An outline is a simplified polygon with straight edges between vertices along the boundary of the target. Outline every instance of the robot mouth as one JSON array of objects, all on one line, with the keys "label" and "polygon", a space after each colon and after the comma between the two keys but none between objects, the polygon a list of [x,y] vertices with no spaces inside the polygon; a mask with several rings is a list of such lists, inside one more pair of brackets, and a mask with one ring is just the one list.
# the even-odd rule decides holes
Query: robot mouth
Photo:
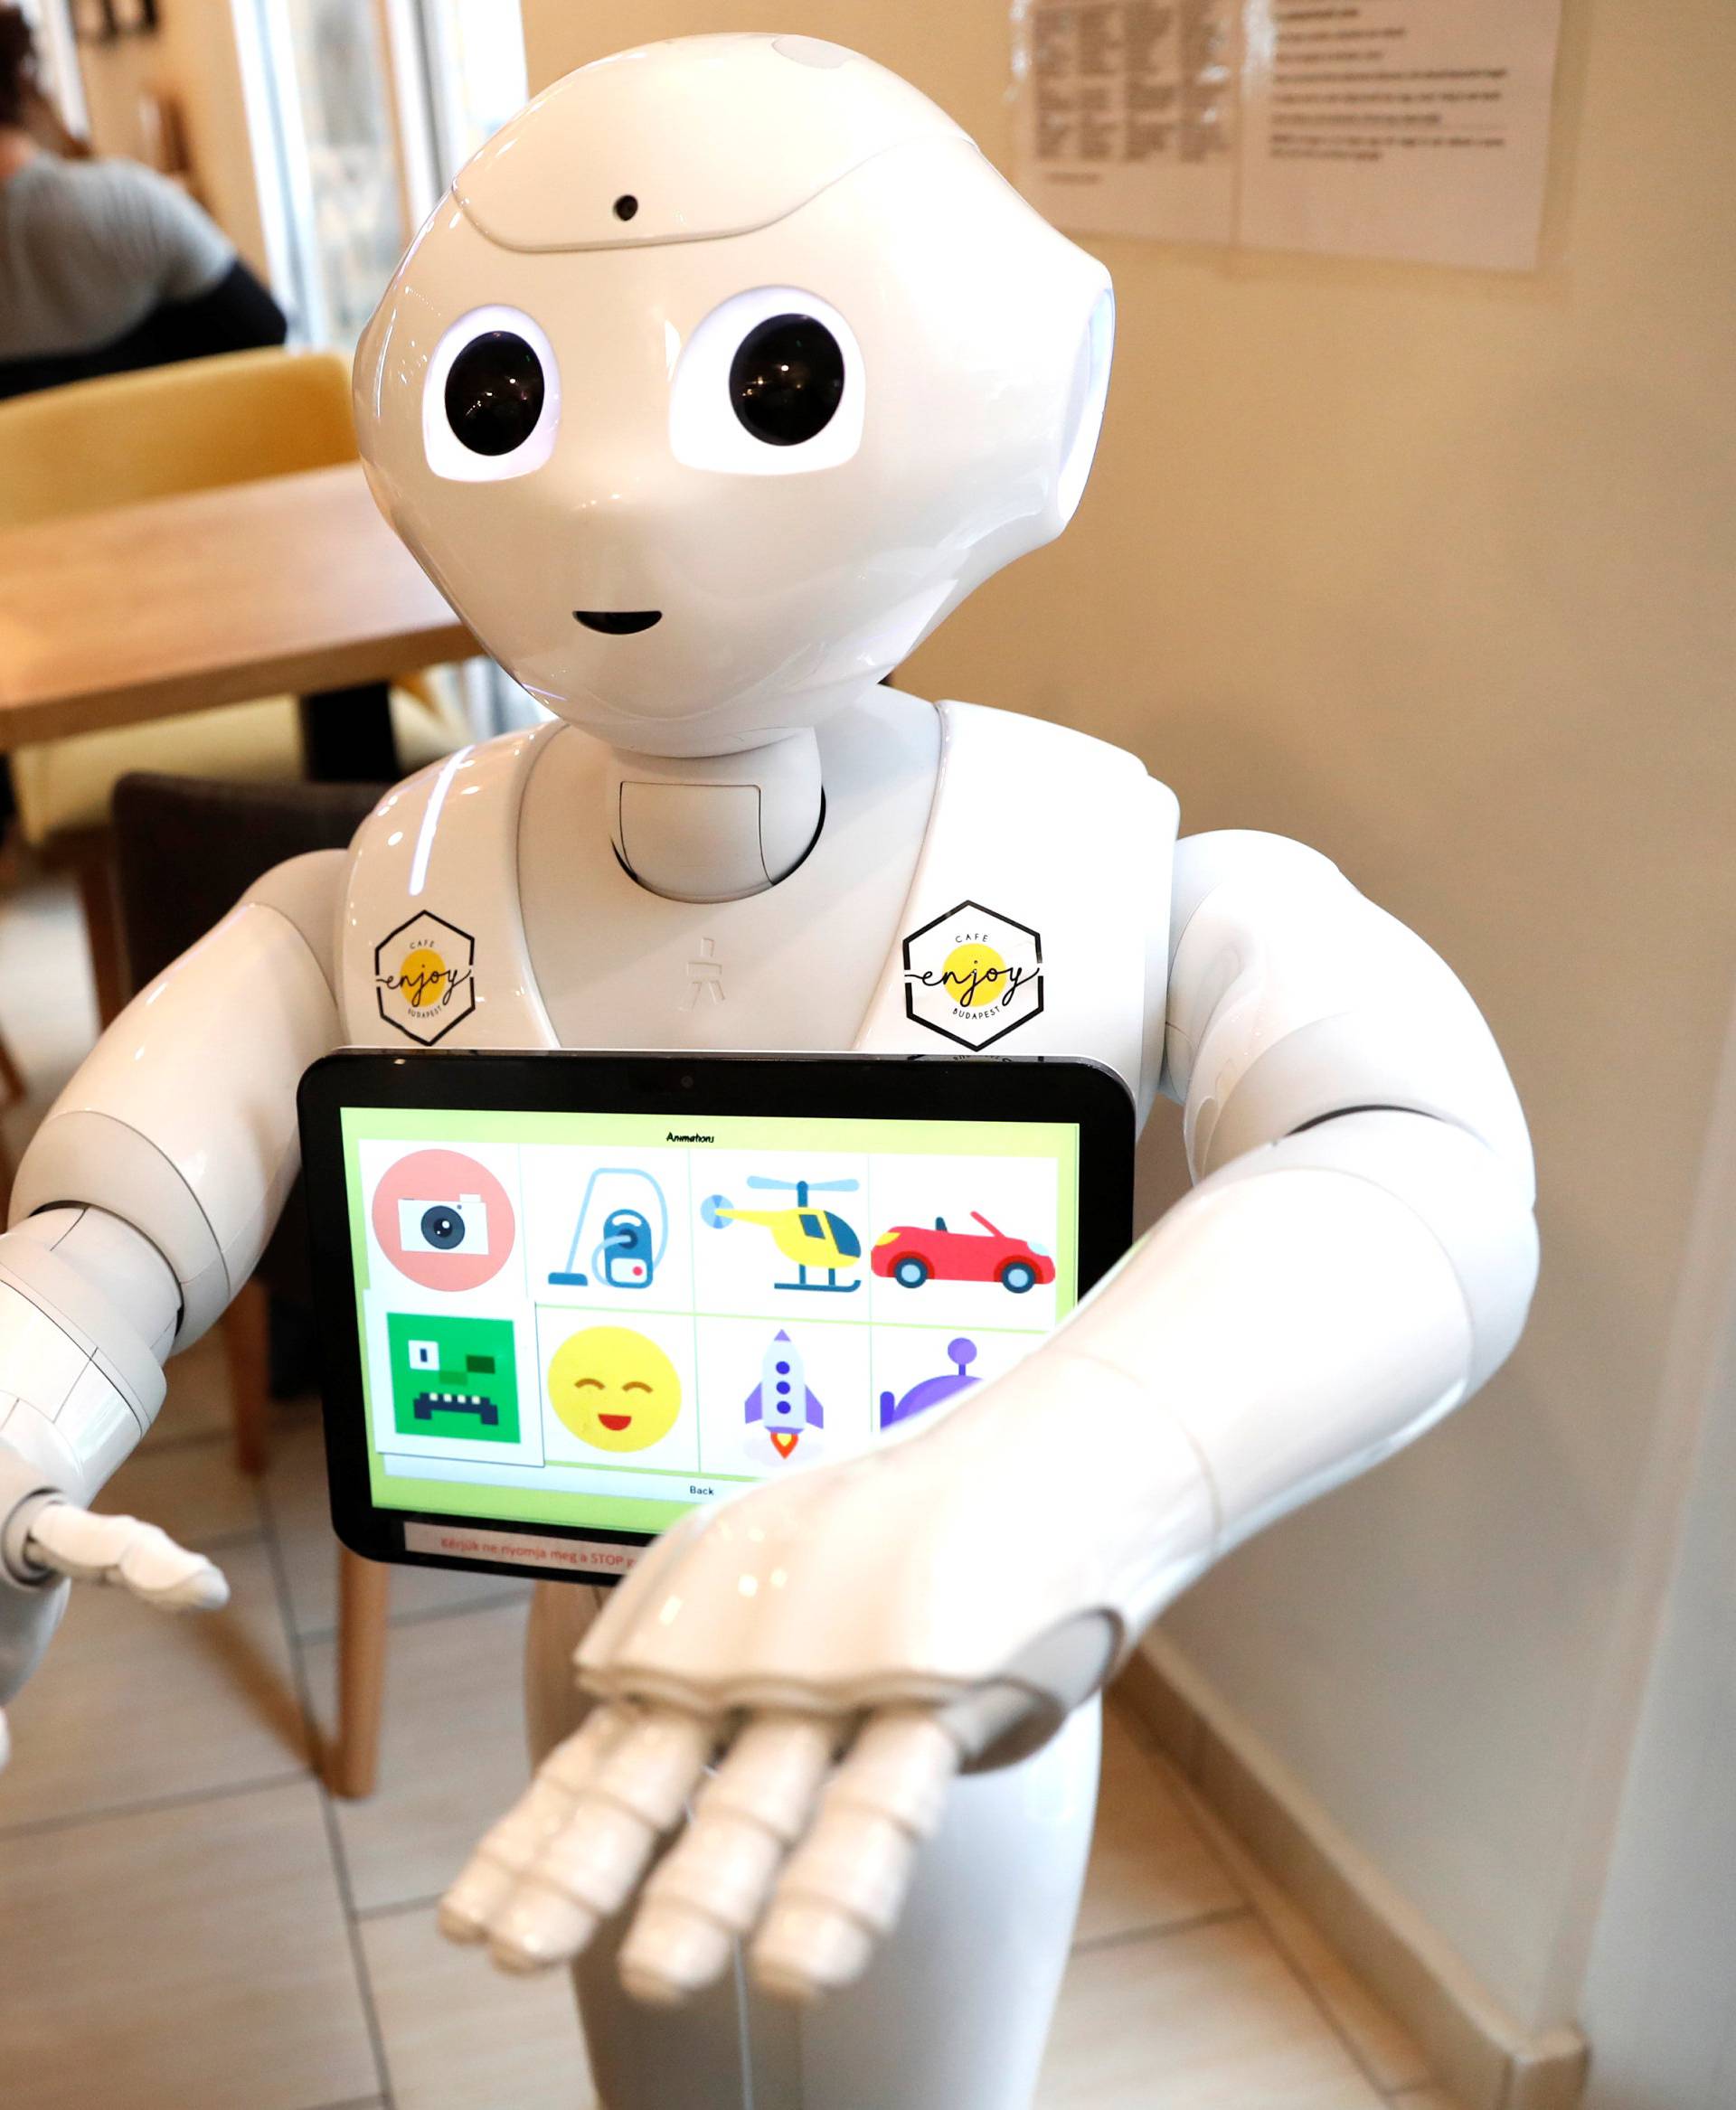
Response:
[{"label": "robot mouth", "polygon": [[662,611],[655,609],[633,611],[607,611],[577,609],[573,611],[575,620],[587,628],[600,634],[611,636],[634,635],[646,630],[660,622]]}]

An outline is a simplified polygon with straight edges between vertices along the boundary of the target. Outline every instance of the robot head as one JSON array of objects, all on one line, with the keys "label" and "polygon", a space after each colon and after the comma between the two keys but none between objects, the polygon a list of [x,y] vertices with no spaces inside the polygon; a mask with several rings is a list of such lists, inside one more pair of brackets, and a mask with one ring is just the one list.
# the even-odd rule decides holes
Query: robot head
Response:
[{"label": "robot head", "polygon": [[372,487],[387,518],[491,653],[553,711],[621,747],[674,756],[728,753],[812,724],[891,671],[981,579],[1059,533],[1077,504],[1093,454],[1108,381],[1113,310],[1107,272],[1034,213],[939,109],[893,75],[842,48],[805,38],[733,35],[686,39],[631,51],[580,69],[534,100],[467,165],[406,256],[361,342],[355,363],[356,421]]}]

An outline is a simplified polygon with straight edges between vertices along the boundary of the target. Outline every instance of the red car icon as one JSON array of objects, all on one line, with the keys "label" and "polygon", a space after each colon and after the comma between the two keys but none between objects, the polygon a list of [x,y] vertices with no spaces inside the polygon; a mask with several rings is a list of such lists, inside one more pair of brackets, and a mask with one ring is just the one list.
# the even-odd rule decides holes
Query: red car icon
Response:
[{"label": "red car icon", "polygon": [[880,1235],[870,1257],[873,1273],[915,1289],[932,1278],[951,1281],[997,1281],[1013,1294],[1023,1294],[1035,1285],[1052,1283],[1056,1272],[1052,1259],[1040,1248],[1002,1232],[979,1212],[970,1212],[981,1232],[949,1230],[944,1219],[936,1218],[931,1228],[900,1224]]}]

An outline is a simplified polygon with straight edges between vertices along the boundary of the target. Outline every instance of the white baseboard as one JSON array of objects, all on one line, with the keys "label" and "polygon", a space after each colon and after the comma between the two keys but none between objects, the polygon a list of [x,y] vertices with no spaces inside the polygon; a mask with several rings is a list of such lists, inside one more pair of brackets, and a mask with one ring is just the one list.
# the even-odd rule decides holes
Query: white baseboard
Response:
[{"label": "white baseboard", "polygon": [[1118,1681],[1119,1691],[1200,1796],[1420,2044],[1437,2078],[1467,2110],[1575,2110],[1586,2084],[1587,2047],[1576,2030],[1529,2034],[1505,2011],[1370,1859],[1347,1838],[1285,1765],[1268,1749],[1171,1642],[1156,1631],[1148,1635]]}]

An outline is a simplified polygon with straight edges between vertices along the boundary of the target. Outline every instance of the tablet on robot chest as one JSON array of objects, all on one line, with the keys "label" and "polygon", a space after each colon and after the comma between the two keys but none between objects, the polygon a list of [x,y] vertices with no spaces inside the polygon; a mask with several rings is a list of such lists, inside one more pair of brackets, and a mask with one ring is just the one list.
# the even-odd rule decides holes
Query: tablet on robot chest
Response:
[{"label": "tablet on robot chest", "polygon": [[1085,1060],[471,1053],[407,1058],[345,1052],[315,1065],[301,1087],[303,1143],[324,1349],[326,1431],[334,1521],[345,1545],[373,1559],[617,1581],[651,1539],[688,1512],[746,1486],[916,1437],[1037,1346],[1127,1248],[1131,1224],[1132,1103],[1114,1074]]}]

